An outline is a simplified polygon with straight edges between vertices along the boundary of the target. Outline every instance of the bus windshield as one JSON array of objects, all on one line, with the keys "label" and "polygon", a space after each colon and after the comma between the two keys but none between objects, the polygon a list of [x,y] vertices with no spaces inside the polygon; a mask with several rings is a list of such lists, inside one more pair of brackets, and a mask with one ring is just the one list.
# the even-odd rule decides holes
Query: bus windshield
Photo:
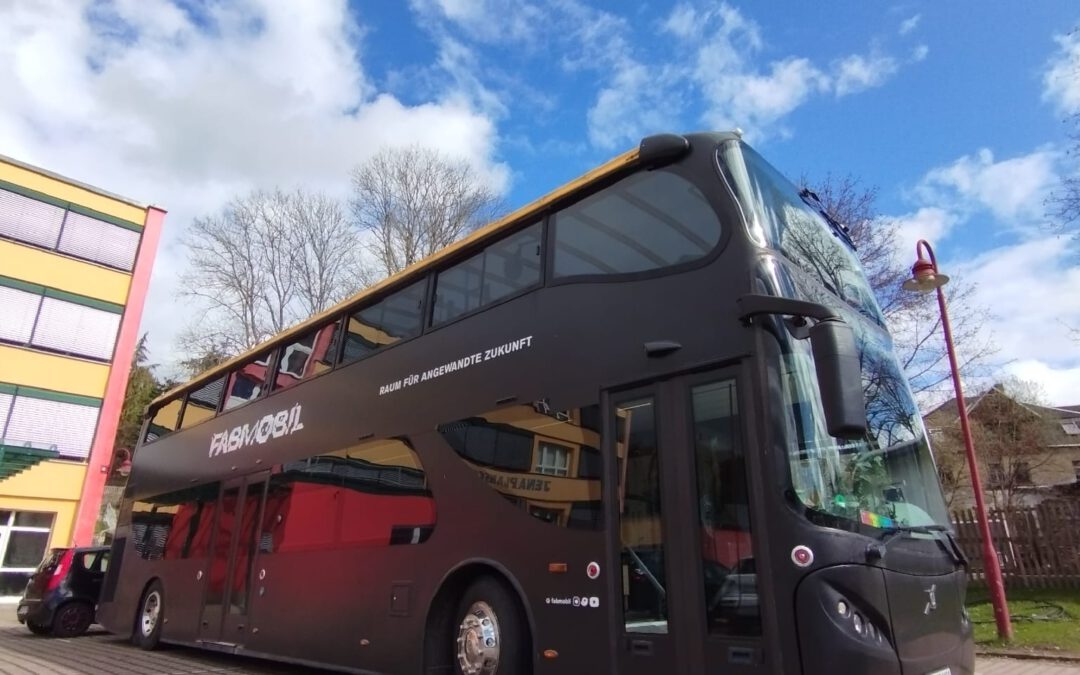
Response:
[{"label": "bus windshield", "polygon": [[722,144],[718,154],[720,168],[736,193],[754,242],[781,254],[762,256],[758,278],[766,293],[828,305],[854,329],[858,346],[867,418],[867,435],[860,440],[840,440],[827,433],[809,340],[795,338],[787,328],[773,331],[780,344],[779,373],[787,451],[792,496],[812,520],[844,529],[886,529],[948,524],[947,512],[917,406],[896,359],[877,304],[847,237],[817,211],[816,205],[752,150],[737,141]]}]

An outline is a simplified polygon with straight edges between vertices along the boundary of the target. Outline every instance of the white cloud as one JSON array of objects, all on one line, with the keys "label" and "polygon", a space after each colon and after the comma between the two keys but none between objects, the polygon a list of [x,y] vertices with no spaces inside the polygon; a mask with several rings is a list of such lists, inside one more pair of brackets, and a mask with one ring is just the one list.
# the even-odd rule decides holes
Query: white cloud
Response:
[{"label": "white cloud", "polygon": [[921,14],[916,14],[901,22],[898,31],[899,35],[905,35],[911,32],[919,25],[921,18]]},{"label": "white cloud", "polygon": [[856,54],[848,56],[834,65],[835,89],[836,96],[843,96],[858,92],[881,85],[899,69],[899,65],[894,58],[880,55],[866,56]]},{"label": "white cloud", "polygon": [[179,265],[175,243],[192,217],[214,211],[231,195],[258,186],[305,184],[340,195],[347,190],[346,170],[389,142],[420,142],[470,162],[501,191],[510,179],[507,168],[494,159],[499,136],[490,116],[476,110],[471,97],[448,90],[437,99],[411,106],[375,89],[360,64],[361,27],[352,20],[345,2],[283,3],[266,0],[200,4],[184,11],[166,0],[117,0],[111,4],[54,2],[0,4],[0,90],[4,91],[4,105],[0,107],[0,144],[5,153],[113,191],[168,207],[165,236],[153,278],[143,328],[150,331],[156,359],[184,319],[171,298]]},{"label": "white cloud", "polygon": [[896,248],[902,260],[915,260],[915,245],[921,238],[936,243],[945,240],[959,220],[956,215],[940,208],[934,207],[923,207],[912,213],[891,218],[895,224],[897,236],[895,242]]},{"label": "white cloud", "polygon": [[532,44],[537,37],[538,27],[543,27],[547,12],[539,6],[525,0],[410,0],[410,5],[415,13],[427,19],[443,19],[457,25],[471,38],[488,43],[511,41],[523,46]]},{"label": "white cloud", "polygon": [[1015,245],[987,251],[966,262],[950,262],[950,269],[966,282],[976,284],[973,301],[976,305],[988,307],[998,318],[992,328],[995,342],[1001,348],[996,358],[1009,371],[1042,384],[1052,404],[1080,404],[1080,351],[1069,327],[1080,327],[1080,262],[1077,257],[1078,251],[1064,238],[1045,236]]},{"label": "white cloud", "polygon": [[1080,405],[1080,366],[1072,367],[1052,367],[1044,362],[1032,359],[1023,359],[1006,365],[1003,370],[1007,373],[1020,379],[1037,383],[1040,387],[1048,405]]},{"label": "white cloud", "polygon": [[716,128],[742,127],[750,137],[771,134],[782,119],[816,95],[831,93],[844,96],[882,85],[899,70],[899,63],[892,57],[877,53],[866,55],[853,54],[837,60],[827,69],[815,64],[809,58],[791,55],[760,66],[753,62],[766,48],[760,27],[726,2],[705,10],[686,3],[677,5],[660,27],[679,41],[682,50],[689,53],[688,78],[705,102],[706,110],[702,117],[706,125]]},{"label": "white cloud", "polygon": [[1060,114],[1070,114],[1080,112],[1080,31],[1075,31],[1069,34],[1055,36],[1059,49],[1050,59],[1043,77],[1043,100],[1052,103]]},{"label": "white cloud", "polygon": [[929,45],[921,44],[912,49],[911,56],[911,62],[923,62],[927,57],[930,50],[928,46]]},{"label": "white cloud", "polygon": [[922,180],[915,190],[924,202],[968,212],[977,209],[987,209],[995,216],[1008,222],[1015,222],[1019,219],[1038,220],[1043,216],[1043,201],[1059,179],[1055,170],[1057,154],[1049,148],[1039,149],[1027,155],[996,161],[991,150],[984,148],[971,155],[965,155],[949,165],[931,170]]}]

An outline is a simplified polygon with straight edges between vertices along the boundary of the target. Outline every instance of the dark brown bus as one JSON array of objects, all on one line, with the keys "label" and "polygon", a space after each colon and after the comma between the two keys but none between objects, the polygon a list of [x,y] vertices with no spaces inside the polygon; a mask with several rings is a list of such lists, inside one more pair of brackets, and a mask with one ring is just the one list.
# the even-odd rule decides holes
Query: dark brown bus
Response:
[{"label": "dark brown bus", "polygon": [[955,544],[919,414],[845,229],[732,133],[658,136],[461,242],[164,395],[150,406],[128,484],[98,617],[107,627],[146,648],[170,642],[362,673],[564,674],[973,673],[972,630],[964,608],[966,558]]}]

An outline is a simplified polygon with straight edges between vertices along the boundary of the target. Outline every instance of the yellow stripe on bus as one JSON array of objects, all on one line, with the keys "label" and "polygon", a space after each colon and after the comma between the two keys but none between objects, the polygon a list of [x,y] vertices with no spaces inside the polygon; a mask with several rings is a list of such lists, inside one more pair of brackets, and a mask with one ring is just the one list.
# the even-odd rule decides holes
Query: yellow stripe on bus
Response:
[{"label": "yellow stripe on bus", "polygon": [[109,369],[108,365],[19,348],[0,345],[0,382],[44,389],[65,393],[100,398],[104,395]]},{"label": "yellow stripe on bus", "polygon": [[144,223],[146,215],[145,210],[121,201],[34,171],[23,167],[10,164],[0,160],[0,179],[71,203],[140,225]]},{"label": "yellow stripe on bus", "polygon": [[5,240],[0,240],[0,274],[23,281],[50,287],[84,296],[122,305],[126,304],[131,278],[129,274]]}]

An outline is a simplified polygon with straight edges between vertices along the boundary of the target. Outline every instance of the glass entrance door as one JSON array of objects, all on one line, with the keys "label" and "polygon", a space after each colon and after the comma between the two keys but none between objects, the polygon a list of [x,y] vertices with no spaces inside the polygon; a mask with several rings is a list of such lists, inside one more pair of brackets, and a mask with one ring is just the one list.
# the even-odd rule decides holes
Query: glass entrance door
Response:
[{"label": "glass entrance door", "polygon": [[761,643],[762,628],[747,482],[746,450],[735,371],[714,372],[672,378],[640,388],[608,395],[607,457],[615,456],[616,488],[609,511],[616,526],[609,539],[614,550],[609,562],[617,572],[613,586],[617,586],[615,657],[621,673],[757,673],[766,670]]},{"label": "glass entrance door", "polygon": [[264,473],[224,482],[219,498],[217,518],[209,562],[208,579],[202,612],[200,640],[231,644],[242,644],[247,630],[253,560],[256,549],[256,539],[268,474]]}]

